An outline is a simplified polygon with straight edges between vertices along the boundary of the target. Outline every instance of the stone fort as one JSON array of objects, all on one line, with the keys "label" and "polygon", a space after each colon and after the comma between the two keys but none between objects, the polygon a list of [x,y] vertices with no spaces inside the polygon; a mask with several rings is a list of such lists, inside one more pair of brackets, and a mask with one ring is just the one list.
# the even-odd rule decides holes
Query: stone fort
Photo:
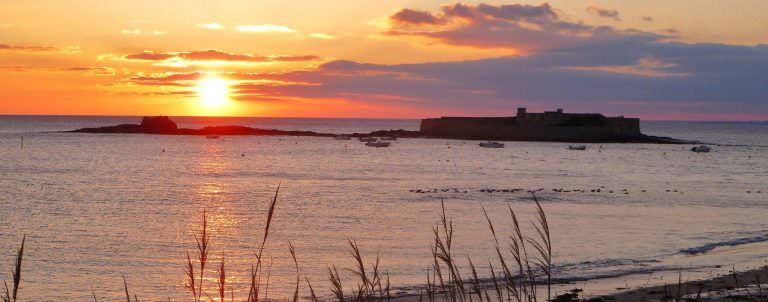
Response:
[{"label": "stone fort", "polygon": [[614,117],[606,117],[602,114],[592,113],[579,114],[575,113],[564,113],[562,109],[540,113],[530,113],[524,108],[518,108],[516,117],[447,117],[423,119],[420,128],[421,134],[430,137],[484,140],[556,141],[579,142],[597,142],[630,141],[636,138],[643,136],[640,131],[640,120],[636,118]]}]

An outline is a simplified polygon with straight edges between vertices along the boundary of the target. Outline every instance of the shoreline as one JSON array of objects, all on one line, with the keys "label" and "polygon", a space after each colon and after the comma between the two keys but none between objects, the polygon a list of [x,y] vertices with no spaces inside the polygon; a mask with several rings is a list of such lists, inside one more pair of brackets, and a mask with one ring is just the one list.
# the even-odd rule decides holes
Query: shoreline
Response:
[{"label": "shoreline", "polygon": [[591,299],[597,301],[614,301],[618,302],[641,301],[656,301],[675,300],[682,301],[687,300],[698,301],[703,299],[707,301],[768,301],[768,264],[761,267],[748,269],[741,271],[732,267],[728,273],[723,273],[704,279],[685,280],[685,273],[679,273],[678,278],[663,285],[650,286],[634,289],[622,290],[612,294],[598,296]]},{"label": "shoreline", "polygon": [[[665,272],[670,277],[667,282],[656,282],[652,284],[649,278],[645,285],[630,288],[618,287],[592,293],[586,289],[596,283],[604,283],[598,286],[605,288],[619,283],[609,281],[620,281],[621,276],[563,280],[553,280],[552,287],[552,301],[561,302],[578,302],[582,301],[593,302],[682,301],[768,301],[768,259],[760,264],[752,266],[746,266],[741,270],[735,267],[720,267],[723,270],[717,273],[711,272],[705,277],[690,277],[691,272],[669,270],[653,272],[663,276]],[[429,300],[423,293],[423,285],[398,288],[393,288],[396,292],[390,300],[400,302],[420,302]],[[481,289],[482,294],[492,301],[498,300],[498,296],[492,284],[484,284]],[[537,284],[539,294],[538,301],[546,301],[546,284]],[[433,301],[446,302],[451,300],[443,294],[436,294]],[[633,273],[624,276],[645,278],[649,274]],[[502,300],[509,299],[505,296]]]},{"label": "shoreline", "polygon": [[[768,258],[763,256],[755,257],[744,256],[749,251],[768,249],[768,241],[718,249],[710,254],[706,253],[694,256],[681,254],[670,261],[665,261],[665,266],[654,269],[620,272],[613,274],[591,275],[586,272],[575,272],[562,277],[555,273],[551,284],[553,301],[563,302],[590,301],[632,302],[637,301],[674,301],[677,297],[677,287],[680,282],[682,296],[693,302],[701,287],[701,301],[768,301]],[[406,302],[428,301],[427,296],[420,297],[419,293],[424,291],[424,284],[393,288],[397,293],[391,300]],[[499,299],[491,278],[486,276],[480,279],[480,288],[484,295],[488,294],[491,302]],[[750,293],[754,295],[758,287],[754,285],[759,279],[763,293],[762,299],[733,300],[729,298],[723,300],[721,296]],[[546,301],[546,284],[543,280],[537,280],[538,301]],[[725,263],[719,255],[731,255],[735,262]],[[437,295],[435,301],[446,302],[450,300],[442,295]],[[733,279],[734,268],[739,287]],[[720,297],[712,300],[706,300],[705,297]],[[464,284],[471,284],[473,280],[467,280]],[[663,299],[665,295],[672,299]],[[713,257],[721,261],[713,261]],[[561,296],[560,300],[554,299]],[[509,298],[505,296],[502,300]]]}]

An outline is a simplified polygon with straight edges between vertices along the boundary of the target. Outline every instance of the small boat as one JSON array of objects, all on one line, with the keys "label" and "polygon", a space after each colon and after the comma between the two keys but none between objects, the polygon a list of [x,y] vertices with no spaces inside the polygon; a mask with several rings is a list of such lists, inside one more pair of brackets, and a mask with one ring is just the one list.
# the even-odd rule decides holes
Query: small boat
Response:
[{"label": "small boat", "polygon": [[335,138],[333,139],[340,140],[351,140],[351,136],[347,135],[337,135],[333,137]]},{"label": "small boat", "polygon": [[568,148],[568,150],[577,150],[582,151],[586,150],[586,145],[569,145]]},{"label": "small boat", "polygon": [[504,144],[502,143],[490,141],[486,142],[483,142],[479,143],[479,146],[485,148],[504,148]]},{"label": "small boat", "polygon": [[374,147],[378,148],[383,147],[389,147],[391,143],[390,142],[378,141],[374,141],[372,142],[367,142],[365,145],[369,147]]},{"label": "small boat", "polygon": [[379,139],[383,140],[388,141],[393,141],[397,140],[397,137],[382,137]]},{"label": "small boat", "polygon": [[362,137],[362,136],[358,138],[360,142],[376,142],[378,139],[374,137]]},{"label": "small boat", "polygon": [[206,138],[209,139],[218,139],[221,137],[218,135],[207,135]]},{"label": "small boat", "polygon": [[709,146],[703,145],[699,145],[701,146],[696,146],[691,148],[690,150],[693,152],[698,153],[707,153],[711,151],[711,149]]}]

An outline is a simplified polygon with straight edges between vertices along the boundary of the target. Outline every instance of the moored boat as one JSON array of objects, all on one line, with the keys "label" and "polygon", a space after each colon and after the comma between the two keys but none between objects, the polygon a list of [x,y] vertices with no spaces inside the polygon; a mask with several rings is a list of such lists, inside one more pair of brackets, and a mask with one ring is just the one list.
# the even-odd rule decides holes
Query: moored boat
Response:
[{"label": "moored boat", "polygon": [[698,153],[707,153],[711,151],[711,147],[704,145],[699,145],[701,146],[696,146],[691,148],[690,150],[693,152]]},{"label": "moored boat", "polygon": [[380,141],[374,141],[372,142],[367,142],[365,145],[369,147],[374,147],[378,148],[383,147],[389,147],[391,143],[390,142]]},{"label": "moored boat", "polygon": [[577,150],[582,151],[586,150],[586,145],[569,145],[568,148],[568,150]]},{"label": "moored boat", "polygon": [[502,143],[490,141],[486,142],[482,142],[478,144],[480,147],[487,148],[504,148],[504,144]]}]

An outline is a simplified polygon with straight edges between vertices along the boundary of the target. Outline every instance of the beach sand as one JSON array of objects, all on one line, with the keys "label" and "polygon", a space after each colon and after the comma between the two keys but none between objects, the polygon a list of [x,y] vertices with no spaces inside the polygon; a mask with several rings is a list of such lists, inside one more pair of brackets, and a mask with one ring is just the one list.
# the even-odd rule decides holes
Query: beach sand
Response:
[{"label": "beach sand", "polygon": [[620,292],[614,294],[593,298],[593,301],[614,301],[618,302],[633,301],[756,301],[768,301],[768,265],[760,268],[746,271],[720,275],[711,279],[676,282],[672,284],[648,287]]}]

